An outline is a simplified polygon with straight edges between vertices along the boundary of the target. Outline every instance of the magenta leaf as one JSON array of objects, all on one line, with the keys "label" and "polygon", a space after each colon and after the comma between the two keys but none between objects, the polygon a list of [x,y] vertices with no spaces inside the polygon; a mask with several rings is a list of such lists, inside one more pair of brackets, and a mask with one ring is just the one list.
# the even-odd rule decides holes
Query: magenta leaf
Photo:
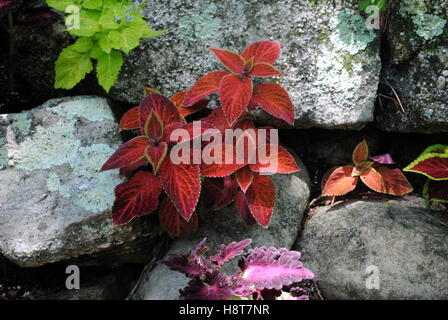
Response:
[{"label": "magenta leaf", "polygon": [[293,283],[302,281],[304,279],[313,279],[314,275],[311,271],[303,267],[303,264],[299,261],[300,253],[296,251],[289,251],[285,248],[279,249],[272,247],[262,247],[249,250],[249,254],[241,261],[240,266],[242,272],[240,284],[246,287],[252,287],[257,290],[270,289],[274,289],[281,290],[283,286],[287,286]]},{"label": "magenta leaf", "polygon": [[393,164],[395,163],[390,154],[388,153],[386,154],[384,154],[376,156],[371,156],[370,159],[377,163],[382,164]]},{"label": "magenta leaf", "polygon": [[202,280],[198,277],[193,278],[195,279],[190,280],[187,286],[183,289],[179,290],[181,298],[185,300],[228,300],[231,295],[231,287],[229,282],[226,276],[222,274],[215,270],[215,271],[205,273],[205,280]]},{"label": "magenta leaf", "polygon": [[196,260],[190,259],[190,255],[170,254],[164,259],[160,262],[164,264],[171,270],[180,272],[187,276],[191,278],[200,274],[202,269],[200,264]]},{"label": "magenta leaf", "polygon": [[216,263],[220,266],[225,262],[226,262],[242,254],[243,254],[244,249],[253,241],[250,239],[246,239],[240,242],[231,242],[230,244],[226,245],[222,244],[219,252],[215,255],[210,257],[211,260],[216,261]]}]

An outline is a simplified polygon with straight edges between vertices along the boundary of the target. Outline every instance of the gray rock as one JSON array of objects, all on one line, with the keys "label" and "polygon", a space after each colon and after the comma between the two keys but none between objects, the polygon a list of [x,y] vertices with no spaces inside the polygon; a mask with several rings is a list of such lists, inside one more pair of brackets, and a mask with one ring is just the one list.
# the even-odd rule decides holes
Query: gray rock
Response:
[{"label": "gray rock", "polygon": [[113,227],[110,215],[110,210],[114,200],[114,187],[123,181],[117,170],[104,172],[99,171],[103,163],[122,142],[117,130],[117,125],[113,115],[105,99],[93,97],[76,97],[50,100],[40,107],[17,114],[0,115],[0,209],[0,252],[8,258],[21,266],[31,267],[92,253],[109,253],[118,248],[124,250],[115,252],[121,259],[134,250],[130,244],[135,240],[148,239],[157,234],[157,229],[148,221],[143,219],[122,227]]},{"label": "gray rock", "polygon": [[[359,129],[366,123],[373,121],[373,112],[381,66],[378,51],[377,33],[366,27],[365,20],[358,15],[356,3],[347,0],[313,3],[309,0],[241,1],[236,0],[222,1],[215,0],[207,2],[191,0],[148,0],[146,11],[150,19],[149,24],[156,29],[164,29],[170,32],[156,38],[145,40],[126,57],[118,82],[109,94],[116,100],[137,103],[141,100],[143,85],[159,89],[167,96],[190,88],[199,77],[210,71],[222,68],[207,49],[211,47],[229,48],[239,51],[254,41],[265,40],[276,40],[282,43],[282,54],[277,65],[287,76],[274,80],[286,88],[290,94],[296,110],[296,127],[346,128]],[[32,86],[34,77],[49,79],[39,82],[39,90],[52,90],[53,79],[51,63],[57,58],[54,48],[67,41],[54,25],[56,35],[51,37],[56,42],[44,45],[39,42],[48,42],[48,31],[32,37],[22,32],[32,32],[26,29],[19,33],[17,47],[51,48],[43,57],[45,65],[21,62],[20,72],[27,75]]]},{"label": "gray rock", "polygon": [[[298,234],[310,194],[309,177],[305,168],[300,161],[299,166],[304,169],[298,173],[287,175],[276,175],[272,176],[276,189],[276,203],[272,219],[268,228],[263,228],[259,226],[246,227],[237,213],[236,208],[232,205],[217,212],[206,212],[204,223],[193,237],[176,239],[167,253],[184,253],[194,248],[203,238],[207,236],[207,245],[212,253],[219,250],[220,245],[249,238],[253,240],[251,247],[270,246],[291,248]],[[129,298],[133,300],[177,300],[179,295],[179,289],[184,288],[189,281],[182,273],[170,271],[165,265],[158,264],[152,271],[149,267],[141,277]],[[234,270],[236,265],[228,265],[229,270]]]},{"label": "gray rock", "polygon": [[[448,99],[446,79],[448,64],[448,3],[443,0],[426,1],[400,0],[390,13],[387,32],[388,52],[384,69],[384,85],[390,91],[388,95],[396,101],[387,98],[383,100],[383,107],[378,110],[376,117],[376,126],[387,131],[429,133],[448,132]],[[404,112],[402,111],[397,98],[390,88],[390,86],[394,88],[400,99]]]},{"label": "gray rock", "polygon": [[[312,216],[306,224],[303,234],[294,248],[302,253],[302,262],[315,273],[318,284],[324,298],[331,299],[448,299],[448,282],[446,278],[448,267],[448,218],[445,212],[427,210],[417,204],[404,200],[392,201],[360,201],[319,208]],[[379,289],[372,287],[378,274]]]}]

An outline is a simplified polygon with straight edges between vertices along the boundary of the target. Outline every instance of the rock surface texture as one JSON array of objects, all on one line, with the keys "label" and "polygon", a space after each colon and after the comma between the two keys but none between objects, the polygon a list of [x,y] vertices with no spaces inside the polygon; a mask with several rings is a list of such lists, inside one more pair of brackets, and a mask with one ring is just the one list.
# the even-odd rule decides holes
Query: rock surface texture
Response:
[{"label": "rock surface texture", "polygon": [[[161,0],[150,0],[145,10],[148,14],[150,24],[153,28],[168,30],[164,35],[144,41],[126,57],[118,82],[109,94],[114,99],[137,104],[141,99],[143,86],[157,88],[167,95],[188,89],[205,73],[222,68],[209,51],[210,47],[226,48],[240,51],[253,42],[261,40],[274,40],[282,43],[282,55],[276,64],[286,76],[274,80],[285,87],[290,94],[296,110],[296,127],[346,128],[359,129],[372,120],[381,64],[379,57],[377,36],[374,30],[367,28],[365,21],[359,14],[353,1],[318,2],[314,4],[308,0],[243,1],[231,0],[227,1]],[[40,90],[53,90],[53,64],[62,46],[67,44],[67,38],[61,31],[60,24],[35,32],[25,28],[18,34],[18,48],[30,48],[30,43],[42,52],[44,63],[32,63],[33,56],[23,60],[18,67],[21,74],[27,74],[31,87],[35,77]],[[52,35],[52,44],[48,43],[48,33]]]},{"label": "rock surface texture", "polygon": [[[391,12],[387,33],[389,54],[387,55],[383,78],[385,89],[390,91],[389,95],[396,100],[383,99],[383,107],[377,111],[376,124],[380,129],[390,131],[427,133],[448,132],[448,3],[443,0],[428,1],[400,0]],[[393,87],[400,100],[396,98],[390,87]],[[401,102],[404,111],[398,106]]]},{"label": "rock surface texture", "polygon": [[[263,228],[259,226],[246,227],[242,221],[233,205],[216,212],[207,212],[204,216],[205,220],[194,237],[178,239],[174,241],[168,253],[180,253],[187,252],[195,247],[203,238],[207,236],[207,244],[211,253],[218,252],[220,245],[249,238],[253,240],[251,247],[267,246],[284,247],[290,249],[296,238],[307,206],[310,193],[309,184],[309,176],[303,165],[299,162],[302,171],[289,175],[276,175],[272,176],[276,189],[276,203],[271,221],[268,228]],[[129,298],[136,300],[144,299],[149,300],[178,300],[179,290],[187,285],[188,279],[181,273],[170,271],[165,265],[159,264],[150,272],[144,273]]]},{"label": "rock surface texture", "polygon": [[123,250],[116,252],[121,257],[126,255],[127,250],[132,251],[132,241],[157,233],[152,225],[148,222],[137,221],[124,227],[113,227],[110,212],[114,199],[114,187],[123,181],[117,170],[104,172],[99,171],[103,163],[121,143],[114,117],[105,99],[88,96],[50,100],[40,107],[17,114],[0,115],[0,198],[0,252],[9,259],[22,266],[31,267],[92,253],[105,253],[117,246]]},{"label": "rock surface texture", "polygon": [[360,201],[319,208],[307,222],[303,234],[294,248],[301,252],[304,264],[314,272],[321,291],[325,299],[448,299],[448,281],[445,274],[448,269],[448,218],[444,212],[427,210],[416,204],[404,200],[396,201]]}]

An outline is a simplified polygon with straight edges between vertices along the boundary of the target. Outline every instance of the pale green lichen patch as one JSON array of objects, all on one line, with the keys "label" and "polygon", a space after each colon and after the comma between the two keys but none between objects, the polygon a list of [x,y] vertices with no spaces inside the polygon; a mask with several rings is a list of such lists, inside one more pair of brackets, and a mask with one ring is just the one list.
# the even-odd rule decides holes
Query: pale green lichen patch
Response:
[{"label": "pale green lichen patch", "polygon": [[11,115],[11,119],[13,120],[11,125],[13,128],[18,129],[21,134],[25,136],[29,134],[31,127],[32,123],[32,119],[28,119],[28,114],[26,113],[18,113],[20,114],[15,114]]},{"label": "pale green lichen patch", "polygon": [[54,192],[58,192],[62,197],[67,198],[71,196],[70,189],[66,186],[62,186],[61,183],[60,179],[57,173],[53,172],[52,171],[46,181],[47,189],[50,191]]},{"label": "pale green lichen patch", "polygon": [[7,143],[6,139],[2,138],[0,138],[0,170],[8,165],[8,156]]},{"label": "pale green lichen patch", "polygon": [[60,121],[47,128],[40,126],[36,127],[34,135],[26,138],[19,146],[18,150],[11,150],[9,157],[9,165],[29,171],[37,169],[46,169],[69,162],[71,159],[75,158],[80,142],[74,138],[74,130],[75,120],[68,121]]},{"label": "pale green lichen patch", "polygon": [[221,27],[222,22],[220,18],[216,16],[217,8],[216,4],[209,4],[202,7],[201,13],[185,16],[179,19],[178,26],[177,34],[180,39],[190,41],[200,39],[207,39],[211,38],[216,35],[219,31]]},{"label": "pale green lichen patch", "polygon": [[334,34],[338,36],[340,41],[344,44],[347,50],[350,54],[355,54],[367,48],[367,45],[371,42],[375,40],[376,36],[375,32],[367,27],[366,22],[362,17],[356,14],[346,11],[342,11],[338,16],[338,23],[336,27],[336,32]]},{"label": "pale green lichen patch", "polygon": [[97,121],[110,120],[114,120],[114,117],[105,99],[100,98],[84,97],[71,101],[67,101],[60,105],[58,105],[52,108],[52,111],[57,114],[63,116],[68,119],[74,119],[79,117],[83,117],[88,120],[93,122]]}]

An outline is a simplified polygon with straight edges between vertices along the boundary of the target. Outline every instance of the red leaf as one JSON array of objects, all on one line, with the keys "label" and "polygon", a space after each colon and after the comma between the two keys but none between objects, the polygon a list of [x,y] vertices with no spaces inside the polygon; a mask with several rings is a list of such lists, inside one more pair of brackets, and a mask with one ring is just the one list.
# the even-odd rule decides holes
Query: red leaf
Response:
[{"label": "red leaf", "polygon": [[120,169],[120,175],[127,175],[131,173],[141,167],[146,165],[147,164],[147,160],[144,158],[128,166],[124,167]]},{"label": "red leaf", "polygon": [[224,76],[228,75],[229,73],[225,71],[216,71],[207,74],[199,79],[193,86],[188,93],[184,100],[184,106],[191,106],[195,104],[205,97],[213,93],[218,92],[220,85],[220,83]]},{"label": "red leaf", "polygon": [[251,72],[250,73],[251,76],[265,77],[272,76],[283,76],[282,72],[272,65],[268,63],[258,63],[256,64],[255,64]]},{"label": "red leaf", "polygon": [[[192,140],[200,137],[204,135],[204,133],[208,130],[218,130],[215,128],[205,119],[201,120],[195,121],[175,127],[175,129],[181,129],[185,130],[186,133],[188,133],[188,140],[187,138],[183,136],[182,139],[171,139],[171,134],[173,130],[170,130],[174,128],[169,128],[169,131],[170,129],[169,135],[165,135],[164,139],[166,139],[166,141],[175,142],[175,143],[180,142],[184,142]],[[180,140],[182,141],[177,141]]]},{"label": "red leaf", "polygon": [[413,188],[400,169],[391,169],[383,166],[378,169],[378,173],[382,176],[386,189],[386,193],[392,195],[399,195],[399,196],[407,194],[413,191]]},{"label": "red leaf", "polygon": [[225,177],[223,178],[205,178],[203,182],[202,195],[201,193],[202,205],[203,207],[215,211],[223,208],[227,206],[233,202],[236,193],[239,187],[231,177]]},{"label": "red leaf", "polygon": [[160,166],[159,175],[165,191],[178,210],[187,222],[189,220],[195,209],[199,198],[200,190],[200,172],[199,165],[178,163],[180,164],[173,164],[169,156],[167,156]]},{"label": "red leaf", "polygon": [[186,107],[184,103],[185,98],[189,92],[185,91],[177,94],[170,98],[170,101],[174,103],[180,114],[184,117],[199,111],[203,109],[208,105],[209,101],[205,99],[200,100],[192,106]]},{"label": "red leaf", "polygon": [[237,183],[243,192],[246,193],[247,190],[250,186],[253,180],[254,176],[253,172],[250,170],[249,166],[244,166],[244,167],[236,171],[236,175],[235,175]]},{"label": "red leaf", "polygon": [[[263,164],[259,161],[255,164],[250,164],[250,169],[253,171],[263,173],[277,173],[286,174],[296,172],[300,170],[295,161],[292,155],[284,148],[280,146],[276,146],[278,147],[278,153],[276,159],[273,159],[267,163]],[[266,158],[264,162],[266,162],[270,155],[271,149],[275,145],[267,145],[266,148]]]},{"label": "red leaf", "polygon": [[[208,164],[203,161],[200,166],[201,171],[201,175],[207,177],[224,177],[230,175],[247,164],[245,163],[237,163],[235,153],[236,148],[232,148],[232,154],[223,142],[220,147],[215,150],[221,153],[219,155],[215,155],[214,149],[211,153],[211,156],[220,159],[219,163],[217,162],[212,163]],[[229,164],[225,163],[226,158],[230,159]]]},{"label": "red leaf", "polygon": [[112,210],[112,217],[114,225],[121,225],[127,223],[136,217],[142,216],[151,212],[157,208],[158,200],[162,187],[160,179],[152,173],[143,171],[139,171],[126,182],[118,185],[115,189],[115,194],[116,198]]},{"label": "red leaf", "polygon": [[189,235],[193,233],[197,230],[198,222],[197,214],[194,212],[191,217],[189,221],[185,221],[185,220],[181,215],[169,198],[164,198],[159,210],[159,220],[162,228],[170,235],[176,237],[181,237]]},{"label": "red leaf", "polygon": [[125,113],[121,119],[120,124],[119,126],[120,130],[131,130],[140,128],[139,115],[139,106],[137,106],[132,108]]},{"label": "red leaf", "polygon": [[134,163],[140,160],[144,157],[145,153],[145,148],[150,144],[146,137],[140,136],[132,139],[121,146],[104,164],[100,170],[106,170],[117,169],[125,167]]},{"label": "red leaf", "polygon": [[220,84],[220,99],[223,110],[228,122],[232,125],[245,110],[250,100],[252,95],[253,85],[252,81],[249,77],[245,77],[244,76],[242,80],[239,76],[233,75],[226,75],[222,80]]},{"label": "red leaf", "polygon": [[262,84],[254,87],[254,93],[252,98],[256,105],[258,105],[267,112],[273,116],[281,119],[292,125],[294,124],[294,107],[286,90],[280,86],[276,84]]},{"label": "red leaf", "polygon": [[436,181],[428,179],[424,187],[423,193],[426,199],[430,201],[432,201],[444,203],[448,203],[448,181]]},{"label": "red leaf", "polygon": [[448,180],[448,153],[427,153],[423,154],[403,170],[405,171],[419,173],[424,175],[433,180]]},{"label": "red leaf", "polygon": [[155,174],[156,173],[157,173],[159,169],[161,164],[165,158],[167,154],[168,148],[168,146],[166,142],[160,142],[160,143],[156,145],[156,144],[149,145],[145,150],[145,155],[148,161],[152,166]]},{"label": "red leaf", "polygon": [[323,187],[322,196],[339,196],[344,195],[354,190],[356,186],[358,181],[358,177],[352,177],[353,166],[349,165],[348,166],[338,167],[332,171]]},{"label": "red leaf", "polygon": [[231,128],[230,127],[225,117],[222,107],[218,108],[214,109],[204,120],[212,124],[212,125],[223,133],[224,133],[225,129]]},{"label": "red leaf", "polygon": [[271,41],[260,41],[252,44],[245,49],[242,54],[243,58],[247,60],[254,56],[254,63],[263,62],[273,64],[278,58],[280,54],[280,47],[281,47],[280,43]]},{"label": "red leaf", "polygon": [[213,53],[218,60],[230,71],[237,74],[241,74],[243,70],[243,66],[245,61],[242,56],[235,52],[230,50],[222,49],[210,48],[209,50]]},{"label": "red leaf", "polygon": [[158,114],[153,109],[146,121],[144,128],[144,132],[146,136],[150,139],[152,139],[158,141],[162,138],[164,129],[164,125]]},{"label": "red leaf", "polygon": [[173,122],[184,122],[184,120],[179,113],[177,109],[172,102],[165,97],[161,95],[154,93],[150,93],[144,98],[140,104],[140,123],[143,128],[152,110],[156,112],[165,126]]},{"label": "red leaf", "polygon": [[263,226],[268,226],[271,218],[275,202],[275,188],[273,183],[269,177],[263,175],[255,174],[251,185],[247,191],[246,196],[248,204],[250,211],[259,225]]},{"label": "red leaf", "polygon": [[383,179],[381,175],[376,169],[372,168],[367,168],[369,169],[364,170],[361,175],[360,177],[366,186],[373,190],[377,192],[384,193],[386,193],[386,187]]},{"label": "red leaf", "polygon": [[366,140],[364,140],[356,146],[353,152],[352,159],[353,157],[353,162],[356,166],[357,165],[367,160],[369,155],[368,146],[366,142]]},{"label": "red leaf", "polygon": [[247,227],[254,225],[256,221],[254,217],[250,211],[246,197],[246,195],[242,192],[240,191],[236,194],[235,199],[235,204],[240,216]]}]

